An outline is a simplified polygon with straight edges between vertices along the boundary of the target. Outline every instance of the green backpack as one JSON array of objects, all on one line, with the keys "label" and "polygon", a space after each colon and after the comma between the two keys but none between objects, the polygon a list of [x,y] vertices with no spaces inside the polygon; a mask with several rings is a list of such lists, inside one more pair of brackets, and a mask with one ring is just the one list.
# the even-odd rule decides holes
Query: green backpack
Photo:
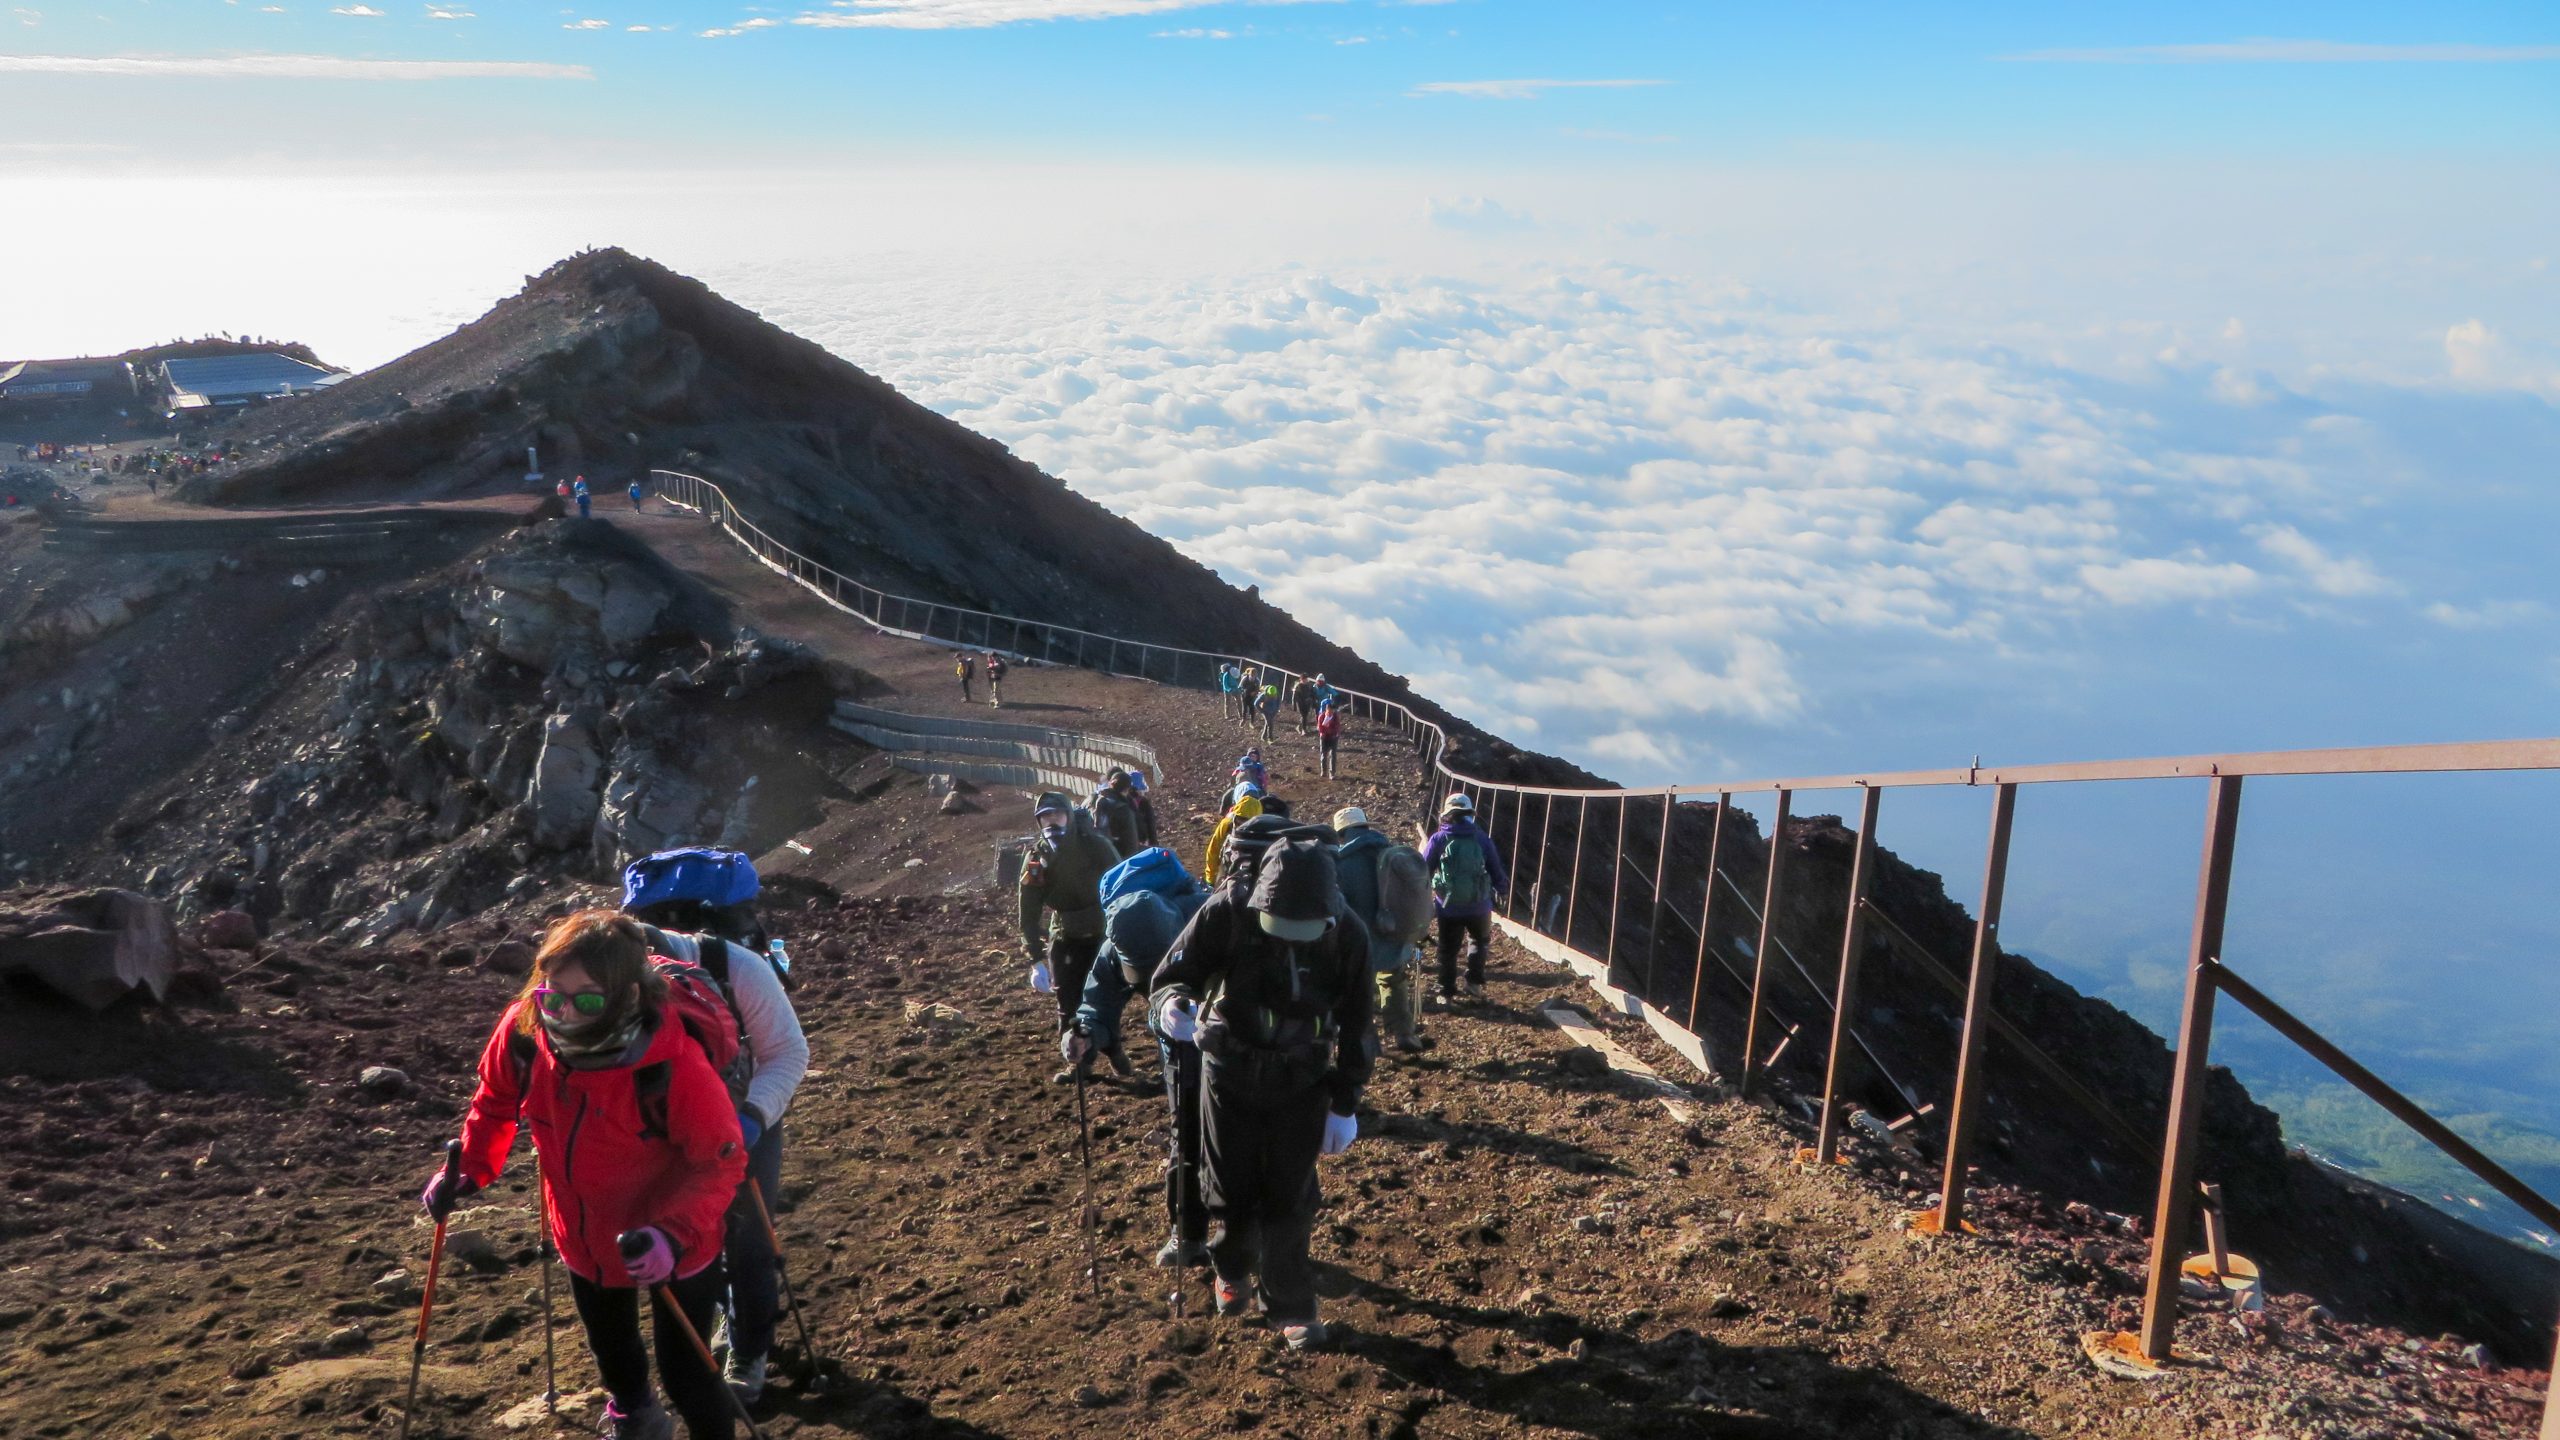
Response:
[{"label": "green backpack", "polygon": [[1481,841],[1470,835],[1453,836],[1443,849],[1432,877],[1432,888],[1442,908],[1450,910],[1469,910],[1484,904],[1489,898],[1489,873]]}]

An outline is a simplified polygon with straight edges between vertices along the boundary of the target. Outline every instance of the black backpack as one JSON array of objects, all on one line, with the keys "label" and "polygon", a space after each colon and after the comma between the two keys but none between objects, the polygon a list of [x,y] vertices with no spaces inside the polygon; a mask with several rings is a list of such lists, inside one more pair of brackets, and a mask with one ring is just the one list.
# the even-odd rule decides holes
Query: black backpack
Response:
[{"label": "black backpack", "polygon": [[1328,826],[1292,821],[1284,815],[1265,812],[1230,830],[1220,864],[1220,887],[1232,887],[1240,897],[1251,893],[1263,857],[1276,845],[1298,839],[1319,839],[1330,845],[1336,841],[1335,833]]}]

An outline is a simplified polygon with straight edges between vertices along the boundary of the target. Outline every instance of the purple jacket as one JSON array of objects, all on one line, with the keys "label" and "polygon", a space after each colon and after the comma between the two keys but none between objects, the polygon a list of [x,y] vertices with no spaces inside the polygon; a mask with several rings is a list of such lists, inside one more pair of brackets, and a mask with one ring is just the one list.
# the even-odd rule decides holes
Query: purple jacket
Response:
[{"label": "purple jacket", "polygon": [[1442,852],[1453,837],[1466,836],[1481,846],[1489,880],[1487,898],[1471,906],[1452,908],[1435,903],[1434,915],[1467,918],[1492,914],[1491,896],[1506,893],[1509,887],[1507,871],[1493,842],[1469,816],[1442,824],[1428,839],[1422,853],[1426,869],[1436,874]]}]

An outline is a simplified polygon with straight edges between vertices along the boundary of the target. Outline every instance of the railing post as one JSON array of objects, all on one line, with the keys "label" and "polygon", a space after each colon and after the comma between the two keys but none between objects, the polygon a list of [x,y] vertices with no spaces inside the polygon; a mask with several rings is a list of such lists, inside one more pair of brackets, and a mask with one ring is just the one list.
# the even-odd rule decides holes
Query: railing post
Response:
[{"label": "railing post", "polygon": [[1611,894],[1612,898],[1604,956],[1604,972],[1615,985],[1614,957],[1620,918],[1624,869],[1624,845],[1629,799],[1622,794],[1613,850]]},{"label": "railing post", "polygon": [[[1505,900],[1505,915],[1517,920],[1521,887],[1517,886],[1518,869],[1522,856],[1521,843],[1527,798],[1527,794],[1514,795],[1513,813],[1514,831],[1508,857],[1513,884]],[[1533,908],[1536,901],[1532,895]]]},{"label": "railing post", "polygon": [[2151,1245],[2140,1341],[2141,1355],[2156,1363],[2169,1361],[2173,1350],[2181,1270],[2193,1211],[2196,1160],[2201,1134],[2216,986],[2212,970],[2220,962],[2241,794],[2241,776],[2215,776],[2210,782],[2206,830]]},{"label": "railing post", "polygon": [[1547,855],[1552,825],[1553,794],[1542,796],[1540,841],[1535,881],[1533,885],[1531,928],[1539,933],[1544,934],[1546,892],[1544,888]]},{"label": "railing post", "polygon": [[1840,1087],[1844,1078],[1842,1053],[1852,1031],[1863,940],[1866,897],[1872,886],[1875,863],[1874,831],[1880,806],[1881,786],[1863,786],[1860,822],[1855,846],[1830,1043],[1826,1061],[1824,1097],[1818,1123],[1815,1163],[1828,1166],[1836,1157],[1839,1137]]},{"label": "railing post", "polygon": [[1710,946],[1709,936],[1720,874],[1720,848],[1727,810],[1730,804],[1730,792],[1719,792],[1711,827],[1711,836],[1706,878],[1706,888],[1699,925],[1699,942],[1688,1010],[1687,1028],[1695,1034],[1703,981],[1704,969]]},{"label": "railing post", "polygon": [[1978,1114],[1983,1063],[1989,1037],[1987,1023],[1992,1010],[1999,950],[1997,941],[2016,798],[2016,784],[2004,782],[1996,787],[1981,899],[1969,971],[1951,1113],[1948,1121],[1940,1204],[1935,1223],[1940,1233],[1961,1234],[1966,1196],[1968,1159]]},{"label": "railing post", "polygon": [[1747,1013],[1740,1094],[1749,1097],[1759,1069],[1757,1041],[1768,956],[1781,901],[1785,851],[1784,832],[1791,808],[1791,791],[1782,788],[1776,791],[1777,807],[1769,839],[1769,852],[1760,925],[1754,957],[1753,974]]},{"label": "railing post", "polygon": [[1663,888],[1675,795],[1666,789],[1662,821],[1657,842],[1657,865],[1651,883],[1648,917],[1644,991],[1643,997],[1648,1004],[1653,1004],[1659,938],[1664,909]]},{"label": "railing post", "polygon": [[1589,798],[1586,794],[1579,802],[1573,858],[1567,879],[1568,889],[1568,903],[1564,926],[1564,942],[1568,949],[1574,946],[1574,925],[1581,871],[1580,862],[1582,858],[1587,826]]}]

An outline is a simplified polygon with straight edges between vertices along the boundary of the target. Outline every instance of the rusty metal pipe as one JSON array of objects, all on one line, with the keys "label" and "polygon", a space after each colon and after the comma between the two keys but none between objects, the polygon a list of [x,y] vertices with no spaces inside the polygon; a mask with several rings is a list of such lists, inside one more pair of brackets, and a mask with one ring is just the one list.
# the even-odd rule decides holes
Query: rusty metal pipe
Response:
[{"label": "rusty metal pipe", "polygon": [[1998,957],[1997,933],[2003,900],[2017,789],[2012,782],[1996,787],[1980,905],[1965,995],[1953,1100],[1946,1138],[1939,1216],[1942,1233],[1961,1233],[1966,1195],[1967,1163],[1978,1115],[1984,1058],[1989,1038],[1985,1021],[1992,1009]]},{"label": "rusty metal pipe", "polygon": [[1568,894],[1563,938],[1567,948],[1574,948],[1574,929],[1584,844],[1587,833],[1587,815],[1589,800],[1587,794],[1579,803],[1572,865],[1567,878]]},{"label": "rusty metal pipe", "polygon": [[1874,834],[1882,790],[1871,787],[1864,792],[1852,867],[1829,1049],[1826,1057],[1824,1097],[1818,1123],[1815,1156],[1817,1164],[1829,1165],[1836,1157],[1839,1135],[1840,1088],[1844,1080],[1843,1053],[1851,1034],[1864,935],[1865,904],[1875,868]]},{"label": "rusty metal pipe", "polygon": [[2174,1346],[2180,1276],[2195,1200],[2195,1170],[2201,1136],[2216,986],[2215,970],[2223,942],[2242,786],[2238,775],[2212,779],[2164,1150],[2157,1195],[2139,1343],[2142,1355],[2157,1364],[2170,1360]]},{"label": "rusty metal pipe", "polygon": [[1619,812],[1613,851],[1611,894],[1611,908],[1607,927],[1603,969],[1614,985],[1617,980],[1614,962],[1622,904],[1622,890],[1625,868],[1624,847],[1629,800],[1623,797],[1619,801]]},{"label": "rusty metal pipe", "polygon": [[1651,900],[1648,915],[1644,991],[1647,1004],[1655,1004],[1655,984],[1660,932],[1665,902],[1663,887],[1665,881],[1674,799],[1665,795],[1662,821],[1657,842],[1657,863],[1650,887]]},{"label": "rusty metal pipe", "polygon": [[1720,865],[1721,841],[1731,793],[1718,793],[1715,812],[1711,824],[1710,853],[1708,859],[1706,887],[1698,929],[1698,944],[1686,1027],[1695,1034],[1709,944]]},{"label": "rusty metal pipe", "polygon": [[1776,792],[1776,811],[1768,843],[1769,850],[1758,939],[1753,958],[1751,990],[1746,1022],[1743,1061],[1739,1091],[1747,1099],[1758,1073],[1757,1040],[1767,969],[1767,958],[1774,939],[1774,928],[1781,901],[1785,851],[1784,832],[1789,816],[1792,792],[1782,788]]}]

